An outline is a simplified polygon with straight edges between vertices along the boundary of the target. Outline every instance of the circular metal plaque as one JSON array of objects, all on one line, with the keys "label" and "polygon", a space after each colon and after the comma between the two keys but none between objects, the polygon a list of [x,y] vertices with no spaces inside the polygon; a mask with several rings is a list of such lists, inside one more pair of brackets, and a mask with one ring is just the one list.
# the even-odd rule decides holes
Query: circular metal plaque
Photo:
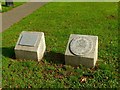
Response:
[{"label": "circular metal plaque", "polygon": [[83,55],[87,54],[92,50],[93,46],[92,40],[88,38],[84,37],[75,37],[77,38],[73,38],[70,43],[69,48],[72,54],[77,55]]}]

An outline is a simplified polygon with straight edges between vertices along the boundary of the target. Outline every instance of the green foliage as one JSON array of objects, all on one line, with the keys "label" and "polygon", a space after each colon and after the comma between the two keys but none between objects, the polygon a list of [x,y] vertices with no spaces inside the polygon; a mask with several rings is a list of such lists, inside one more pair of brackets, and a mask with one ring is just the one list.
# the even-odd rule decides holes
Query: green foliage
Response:
[{"label": "green foliage", "polygon": [[[14,87],[25,88],[120,88],[119,84],[118,83],[119,79],[118,68],[118,49],[120,49],[118,46],[118,15],[117,11],[118,7],[118,4],[113,2],[109,3],[84,3],[76,2],[78,3],[73,2],[75,3],[49,3],[39,9],[32,14],[27,17],[23,19],[19,22],[15,24],[7,30],[6,31],[2,33],[2,59],[3,63],[2,64],[3,70],[2,75],[3,73],[3,87],[14,88]],[[69,35],[75,33],[73,34],[97,35],[99,38],[99,42],[98,59],[97,63],[95,67],[90,69],[84,67],[84,66],[80,65],[77,67],[73,67],[68,65],[64,65],[64,53],[66,49],[67,42],[69,38]],[[15,45],[19,36],[22,30],[27,31],[33,31],[44,32],[45,34],[45,38],[47,47],[45,55],[43,59],[40,62],[30,61],[15,60],[14,49]]]}]

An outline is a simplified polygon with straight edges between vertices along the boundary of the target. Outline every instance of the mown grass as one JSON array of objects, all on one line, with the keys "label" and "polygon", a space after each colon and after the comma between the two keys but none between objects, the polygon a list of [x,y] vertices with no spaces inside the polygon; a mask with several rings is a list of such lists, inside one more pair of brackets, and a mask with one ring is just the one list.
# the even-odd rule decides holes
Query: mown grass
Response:
[{"label": "mown grass", "polygon": [[9,7],[5,5],[5,2],[2,2],[2,12],[6,12],[12,9],[21,5],[25,3],[26,2],[13,2],[14,6],[11,6]]},{"label": "mown grass", "polygon": [[[119,50],[118,43],[118,3],[78,3],[73,2],[75,3],[49,3],[39,9],[32,14],[22,20],[14,25],[4,32],[2,34],[2,74],[3,78],[2,80],[2,84],[4,88],[40,88],[120,88],[118,81],[119,81],[118,66],[118,48]],[[99,42],[98,59],[97,63],[95,67],[90,69],[83,67],[85,66],[79,65],[78,67],[74,67],[67,65],[64,64],[64,55],[69,37],[69,35],[75,33],[73,34],[93,35],[97,35],[99,38]],[[45,34],[46,43],[47,47],[45,55],[43,59],[40,62],[30,61],[15,60],[14,48],[20,33],[23,31],[33,31],[44,32]]]}]

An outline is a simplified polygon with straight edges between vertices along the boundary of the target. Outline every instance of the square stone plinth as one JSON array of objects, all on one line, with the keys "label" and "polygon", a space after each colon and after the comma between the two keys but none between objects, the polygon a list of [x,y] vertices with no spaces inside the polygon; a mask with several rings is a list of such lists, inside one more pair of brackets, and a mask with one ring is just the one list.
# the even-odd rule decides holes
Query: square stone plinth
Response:
[{"label": "square stone plinth", "polygon": [[71,34],[69,38],[69,39],[66,50],[65,55],[65,64],[75,66],[77,66],[81,64],[86,67],[91,68],[95,66],[97,60],[98,54],[98,36],[87,35]]},{"label": "square stone plinth", "polygon": [[31,60],[35,60],[40,61],[44,55],[44,54],[46,47],[45,41],[44,34],[43,32],[31,32],[23,31],[20,35],[14,50],[15,50],[15,54],[17,59],[22,59]]}]

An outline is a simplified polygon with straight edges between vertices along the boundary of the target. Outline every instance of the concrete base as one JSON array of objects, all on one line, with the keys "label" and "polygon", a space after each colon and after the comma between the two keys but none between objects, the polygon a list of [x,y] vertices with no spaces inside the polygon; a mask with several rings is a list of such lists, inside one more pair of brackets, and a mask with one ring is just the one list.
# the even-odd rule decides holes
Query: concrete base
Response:
[{"label": "concrete base", "polygon": [[[85,35],[71,34],[68,42],[65,54],[65,64],[75,66],[77,66],[81,64],[86,67],[89,68],[91,68],[95,66],[97,60],[98,54],[98,37],[96,36]],[[76,53],[73,53],[70,49],[70,44],[72,40],[78,38],[78,37],[80,38],[84,38],[88,39],[88,41],[87,45],[85,45],[87,43],[82,42],[84,43],[84,48],[82,49],[82,46],[81,47],[77,45],[80,45],[78,44],[73,42],[72,44],[77,46],[73,46],[73,49],[72,50]],[[90,48],[89,41],[90,40],[91,47]],[[81,48],[80,51],[81,50],[80,52],[79,49],[79,48]],[[77,55],[77,54],[78,51],[78,54],[81,54],[79,55]],[[81,44],[81,42],[79,43]],[[85,49],[85,53],[84,51]]]},{"label": "concrete base", "polygon": [[[43,58],[46,47],[45,42],[44,33],[42,32],[29,32],[23,31],[20,35],[20,36],[17,43],[15,47],[15,54],[17,59],[22,59],[31,60],[35,60],[39,61]],[[32,39],[28,40],[26,40],[26,43],[24,43],[20,44],[20,40],[21,41],[23,36],[27,34],[31,35],[31,39],[32,38],[35,38],[33,37],[32,36],[33,34],[34,36],[34,34],[38,36],[35,42],[37,42],[33,45],[31,45],[31,46],[26,44],[27,42],[29,45],[29,41],[31,42],[31,40]],[[29,36],[28,38],[30,38]],[[24,37],[23,39],[25,39]]]}]

